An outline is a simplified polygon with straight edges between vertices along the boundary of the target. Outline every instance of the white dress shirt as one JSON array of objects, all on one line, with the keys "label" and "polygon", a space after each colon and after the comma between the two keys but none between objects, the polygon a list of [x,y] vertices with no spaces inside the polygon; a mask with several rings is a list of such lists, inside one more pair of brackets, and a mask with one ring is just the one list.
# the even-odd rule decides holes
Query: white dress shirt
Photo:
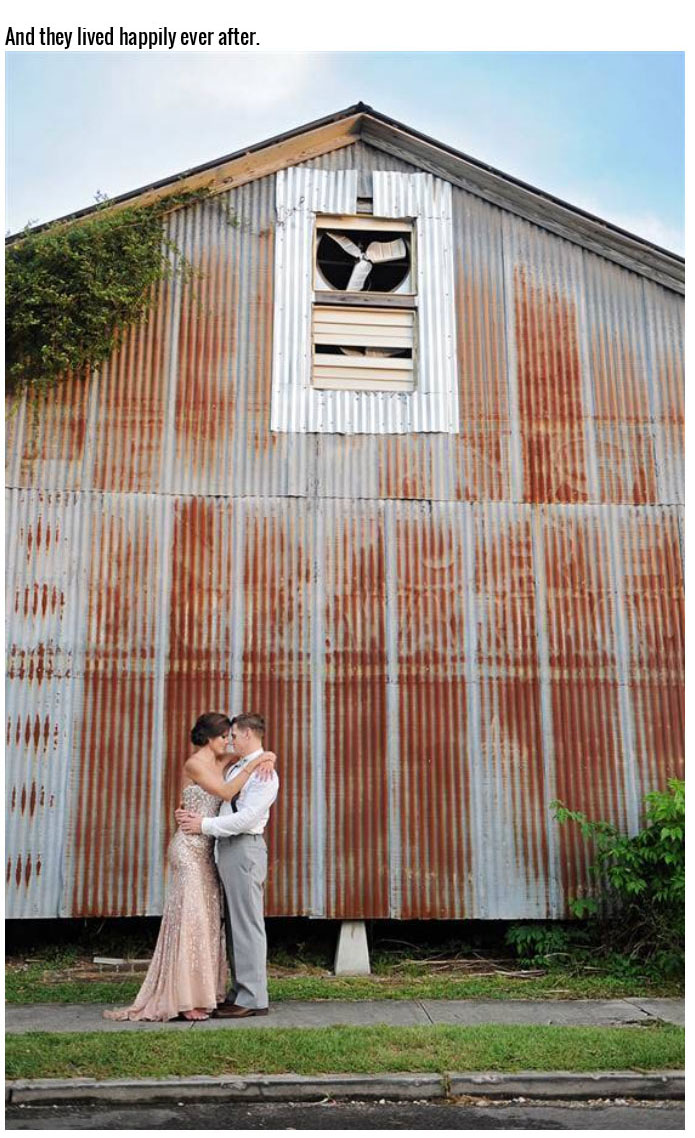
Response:
[{"label": "white dress shirt", "polygon": [[[270,779],[260,779],[255,770],[242,789],[237,800],[236,812],[232,811],[231,801],[223,801],[218,817],[207,817],[202,820],[202,833],[218,838],[241,834],[262,834],[269,818],[270,808],[278,794],[279,784],[277,775],[274,770]],[[233,765],[225,774],[225,782],[229,781],[245,767],[252,760],[263,753],[262,747]]]}]

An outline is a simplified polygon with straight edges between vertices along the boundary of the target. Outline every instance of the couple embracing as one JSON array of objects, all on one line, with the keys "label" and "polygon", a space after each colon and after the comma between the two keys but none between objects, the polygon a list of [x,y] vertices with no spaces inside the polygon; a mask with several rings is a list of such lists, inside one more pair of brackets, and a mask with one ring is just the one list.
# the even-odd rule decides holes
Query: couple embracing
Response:
[{"label": "couple embracing", "polygon": [[[148,972],[132,1007],[104,1012],[108,1019],[160,1021],[175,1019],[238,1018],[267,1014],[266,940],[262,899],[267,868],[267,853],[263,832],[279,788],[274,753],[264,751],[265,721],[257,713],[244,713],[232,718],[214,711],[200,716],[191,732],[191,742],[198,748],[183,766],[182,804],[175,815],[179,827],[168,848],[169,880],[159,936]],[[226,955],[231,969],[231,988],[226,992]],[[222,923],[222,892],[224,896],[224,925]]]}]

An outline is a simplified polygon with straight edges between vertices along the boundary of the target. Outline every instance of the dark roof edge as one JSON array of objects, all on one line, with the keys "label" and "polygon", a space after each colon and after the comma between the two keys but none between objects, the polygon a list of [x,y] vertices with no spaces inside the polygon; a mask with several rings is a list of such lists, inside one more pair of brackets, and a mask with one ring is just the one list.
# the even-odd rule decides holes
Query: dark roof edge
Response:
[{"label": "dark roof edge", "polygon": [[[368,116],[485,173],[601,227],[605,231],[618,235],[671,260],[675,266],[685,265],[684,257],[528,183],[460,151],[386,115],[361,101],[344,109],[302,125],[211,161],[166,177],[110,199],[105,203],[98,203],[30,228],[28,232],[38,232],[52,225],[80,219],[94,213],[105,204],[118,205],[131,201],[143,194],[175,185],[179,182],[245,156],[253,154],[312,130],[324,127],[356,115]],[[22,230],[5,239],[9,244],[22,236]]]}]

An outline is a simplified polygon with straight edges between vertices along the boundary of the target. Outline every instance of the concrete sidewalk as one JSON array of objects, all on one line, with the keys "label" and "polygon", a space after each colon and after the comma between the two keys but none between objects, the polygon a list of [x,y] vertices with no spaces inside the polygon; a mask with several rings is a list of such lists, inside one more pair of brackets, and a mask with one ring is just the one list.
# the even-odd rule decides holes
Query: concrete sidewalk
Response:
[{"label": "concrete sidewalk", "polygon": [[427,1026],[442,1024],[466,1026],[482,1024],[589,1026],[629,1026],[661,1021],[684,1026],[684,1000],[676,998],[646,999],[634,998],[607,1000],[469,1000],[289,1001],[273,1004],[267,1017],[227,1020],[211,1019],[197,1023],[112,1022],[101,1018],[105,1005],[81,1004],[7,1005],[5,1031],[12,1033],[41,1032],[147,1031],[163,1029],[173,1031],[245,1030],[275,1027],[321,1028],[341,1025],[356,1026],[384,1025],[397,1026]]}]

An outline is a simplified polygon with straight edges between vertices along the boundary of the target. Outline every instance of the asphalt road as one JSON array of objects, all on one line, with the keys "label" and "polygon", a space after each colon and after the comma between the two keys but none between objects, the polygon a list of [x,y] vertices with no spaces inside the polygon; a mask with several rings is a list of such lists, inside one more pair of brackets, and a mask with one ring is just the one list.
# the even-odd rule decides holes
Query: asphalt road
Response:
[{"label": "asphalt road", "polygon": [[445,1130],[496,1130],[680,1130],[684,1129],[684,1103],[524,1103],[511,1103],[381,1103],[269,1104],[210,1103],[141,1107],[15,1107],[8,1110],[5,1129],[88,1129],[121,1130],[129,1129],[312,1130],[362,1129]]}]

